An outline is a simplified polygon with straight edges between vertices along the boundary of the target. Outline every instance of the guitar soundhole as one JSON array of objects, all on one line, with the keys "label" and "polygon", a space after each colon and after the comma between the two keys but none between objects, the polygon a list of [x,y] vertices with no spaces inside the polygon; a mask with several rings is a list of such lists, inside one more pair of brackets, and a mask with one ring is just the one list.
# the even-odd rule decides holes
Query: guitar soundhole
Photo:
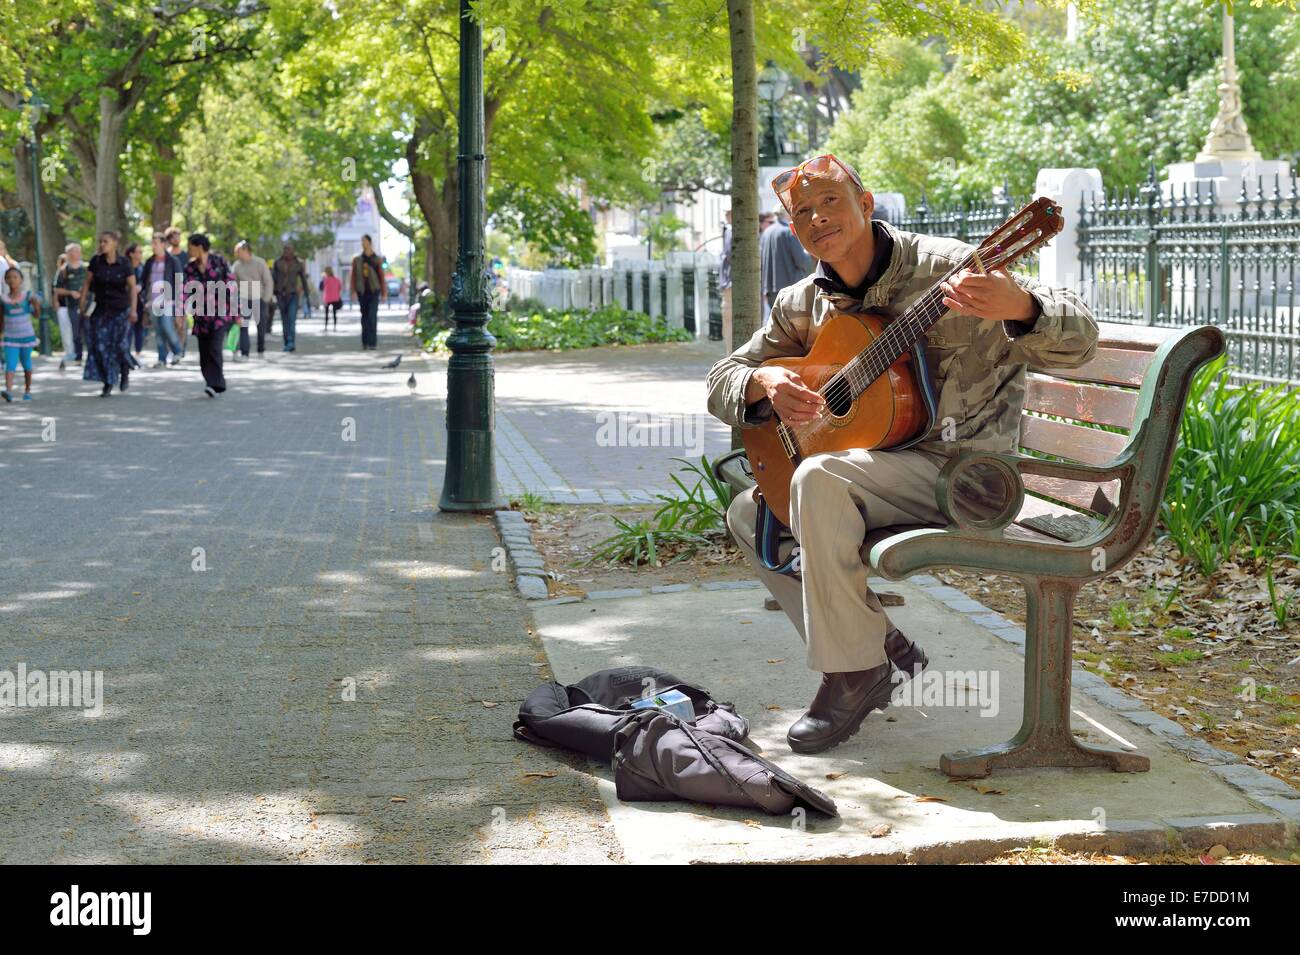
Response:
[{"label": "guitar soundhole", "polygon": [[831,413],[837,417],[843,417],[851,410],[852,402],[852,395],[848,388],[842,387],[838,388],[832,388],[826,396],[827,402],[827,407]]}]

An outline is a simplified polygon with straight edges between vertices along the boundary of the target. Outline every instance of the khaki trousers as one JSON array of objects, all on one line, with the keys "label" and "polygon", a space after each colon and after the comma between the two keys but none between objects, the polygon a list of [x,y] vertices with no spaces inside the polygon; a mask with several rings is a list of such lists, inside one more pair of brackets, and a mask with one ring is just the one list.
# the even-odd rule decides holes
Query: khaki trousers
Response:
[{"label": "khaki trousers", "polygon": [[753,488],[735,497],[727,513],[727,524],[744,555],[795,626],[807,647],[807,666],[823,673],[865,670],[885,663],[884,638],[891,624],[875,593],[868,587],[869,567],[861,551],[867,531],[894,525],[948,524],[935,501],[935,483],[948,456],[930,451],[874,451],[854,450],[814,455],[800,463],[791,481],[791,515],[793,538],[782,543],[782,559],[798,544],[801,578],[766,570],[756,555],[754,542],[757,505]]}]

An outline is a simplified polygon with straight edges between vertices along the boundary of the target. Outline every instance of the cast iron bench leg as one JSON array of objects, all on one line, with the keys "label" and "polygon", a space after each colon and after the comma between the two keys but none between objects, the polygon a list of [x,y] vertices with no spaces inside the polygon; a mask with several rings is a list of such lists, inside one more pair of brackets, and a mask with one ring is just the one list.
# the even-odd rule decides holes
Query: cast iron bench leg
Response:
[{"label": "cast iron bench leg", "polygon": [[1117,772],[1148,772],[1150,765],[1148,757],[1136,753],[1081,743],[1072,735],[1070,718],[1071,634],[1074,598],[1080,584],[1073,580],[1026,578],[1027,620],[1025,663],[1024,714],[1022,725],[1015,737],[1003,743],[972,750],[961,750],[942,755],[939,769],[954,778],[986,777],[996,769],[1040,767],[1082,768],[1091,767],[1108,768]]}]

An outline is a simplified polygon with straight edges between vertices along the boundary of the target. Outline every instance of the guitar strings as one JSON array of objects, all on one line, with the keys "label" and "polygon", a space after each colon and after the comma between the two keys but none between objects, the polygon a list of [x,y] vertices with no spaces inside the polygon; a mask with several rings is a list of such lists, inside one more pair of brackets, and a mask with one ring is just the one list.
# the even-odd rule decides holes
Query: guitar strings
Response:
[{"label": "guitar strings", "polygon": [[[1028,252],[1029,248],[1049,238],[1039,229],[1027,235],[1013,247],[1005,239],[1006,251],[991,265],[977,258],[980,248],[975,248],[928,290],[881,334],[867,349],[849,361],[818,390],[827,400],[827,406],[847,397],[849,401],[853,401],[855,385],[859,394],[889,368],[920,335],[940,318],[946,309],[942,304],[941,284],[976,259],[986,272]],[[981,247],[1009,229],[1013,229],[1024,219],[1025,209],[993,232]],[[795,437],[793,429],[777,417],[777,432],[794,443]],[[887,361],[879,357],[891,348],[895,351]]]},{"label": "guitar strings", "polygon": [[[890,345],[903,348],[907,336],[901,333],[904,326],[910,331],[921,331],[924,324],[939,318],[945,309],[942,305],[942,294],[937,283],[883,332],[864,353],[858,355],[832,376],[819,391],[830,405],[852,397],[854,386],[861,382],[863,388],[886,370],[898,356],[876,369],[881,363],[878,356]],[[968,255],[939,281],[946,281],[972,261],[973,257]],[[870,362],[869,377],[864,378],[860,372],[860,362]]]},{"label": "guitar strings", "polygon": [[[885,331],[862,353],[856,356],[824,383],[819,392],[830,404],[853,399],[855,389],[859,394],[889,368],[929,325],[938,320],[946,309],[942,304],[942,294],[938,285],[970,264],[980,249],[975,249],[924,294],[902,315],[887,327]],[[1024,255],[1023,247],[1029,243],[1022,240],[1013,250]],[[986,269],[995,268],[1002,263],[987,264],[980,260]],[[881,358],[887,352],[893,352],[889,357]],[[1005,252],[1002,259],[1009,258]]]}]

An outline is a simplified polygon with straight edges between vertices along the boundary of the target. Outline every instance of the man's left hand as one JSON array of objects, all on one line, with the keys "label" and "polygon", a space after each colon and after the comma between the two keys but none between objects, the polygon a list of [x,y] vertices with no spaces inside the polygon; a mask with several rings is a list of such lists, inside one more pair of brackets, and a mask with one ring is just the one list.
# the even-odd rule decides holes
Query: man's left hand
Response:
[{"label": "man's left hand", "polygon": [[962,270],[949,281],[942,282],[943,305],[953,311],[986,320],[1007,321],[1030,321],[1037,316],[1036,302],[1033,297],[1019,285],[1005,269],[999,267],[983,275],[969,270]]}]

